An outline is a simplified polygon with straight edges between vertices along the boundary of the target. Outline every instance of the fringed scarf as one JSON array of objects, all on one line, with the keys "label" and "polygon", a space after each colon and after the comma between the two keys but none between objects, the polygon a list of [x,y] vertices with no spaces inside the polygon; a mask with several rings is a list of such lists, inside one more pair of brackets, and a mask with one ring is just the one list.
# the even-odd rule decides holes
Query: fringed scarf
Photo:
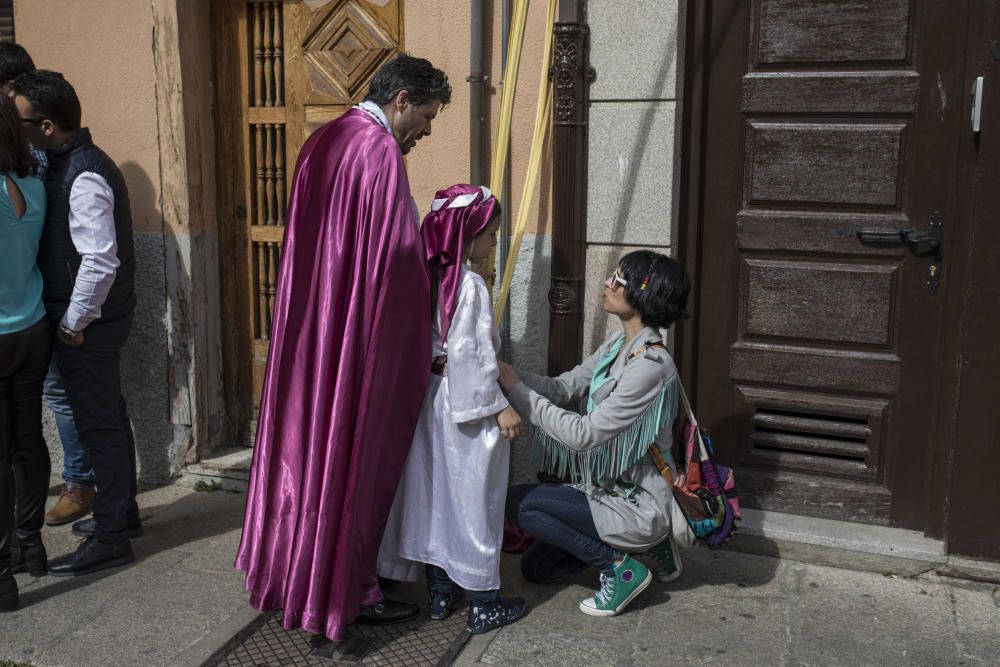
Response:
[{"label": "fringed scarf", "polygon": [[[643,458],[659,433],[676,416],[678,399],[677,384],[678,380],[676,376],[667,383],[641,416],[615,437],[595,447],[582,452],[573,450],[536,427],[532,429],[532,460],[541,470],[564,478],[568,475],[573,483],[583,482],[590,486],[603,486],[610,481],[614,481]],[[610,380],[610,370],[625,343],[623,335],[596,366],[589,388],[587,411],[592,412],[596,406],[593,397],[598,389]]]}]

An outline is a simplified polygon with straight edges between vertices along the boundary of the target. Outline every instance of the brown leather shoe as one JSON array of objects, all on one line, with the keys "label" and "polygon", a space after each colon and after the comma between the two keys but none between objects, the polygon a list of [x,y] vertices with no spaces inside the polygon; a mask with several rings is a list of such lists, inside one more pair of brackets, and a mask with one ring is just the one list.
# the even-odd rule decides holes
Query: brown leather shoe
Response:
[{"label": "brown leather shoe", "polygon": [[90,513],[95,494],[94,488],[71,483],[66,483],[57,502],[50,511],[45,514],[45,524],[51,526],[60,526],[78,520]]}]

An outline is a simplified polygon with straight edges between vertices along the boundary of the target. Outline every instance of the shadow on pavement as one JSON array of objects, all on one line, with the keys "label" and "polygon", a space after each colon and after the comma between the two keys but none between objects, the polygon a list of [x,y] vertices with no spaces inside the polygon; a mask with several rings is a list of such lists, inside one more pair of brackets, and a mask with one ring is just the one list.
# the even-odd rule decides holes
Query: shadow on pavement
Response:
[{"label": "shadow on pavement", "polygon": [[[131,540],[136,560],[130,565],[79,577],[57,578],[49,576],[33,581],[22,589],[20,597],[22,610],[68,592],[83,588],[112,576],[125,575],[164,553],[192,543],[241,529],[245,495],[218,491],[211,493],[189,493],[170,502],[148,506],[143,505],[143,493],[139,496],[140,512],[145,532],[143,536]],[[50,559],[75,550],[80,541],[70,534],[70,525],[58,527],[46,527],[42,533]],[[155,496],[158,489],[151,489],[145,492]],[[184,556],[179,554],[178,561]]]}]

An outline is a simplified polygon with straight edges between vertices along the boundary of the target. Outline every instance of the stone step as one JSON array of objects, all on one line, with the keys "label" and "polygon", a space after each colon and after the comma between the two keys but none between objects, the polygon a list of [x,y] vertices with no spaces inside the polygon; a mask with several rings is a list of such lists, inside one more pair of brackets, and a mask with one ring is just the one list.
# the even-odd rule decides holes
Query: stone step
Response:
[{"label": "stone step", "polygon": [[213,490],[220,489],[230,491],[246,492],[248,486],[249,472],[253,454],[253,449],[248,447],[239,447],[221,451],[215,456],[185,467],[178,483],[201,490]]},{"label": "stone step", "polygon": [[837,567],[905,576],[912,576],[942,567],[948,560],[943,541],[928,538],[918,531],[804,516],[747,508],[743,508],[739,529],[725,547],[742,551]]}]

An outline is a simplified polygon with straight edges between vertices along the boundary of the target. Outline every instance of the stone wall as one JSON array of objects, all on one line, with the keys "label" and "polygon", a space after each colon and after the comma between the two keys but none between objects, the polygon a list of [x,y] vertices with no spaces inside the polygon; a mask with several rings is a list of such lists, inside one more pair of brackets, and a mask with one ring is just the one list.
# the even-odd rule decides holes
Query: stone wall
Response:
[{"label": "stone wall", "polygon": [[617,321],[609,320],[600,307],[601,286],[622,255],[641,247],[672,255],[671,231],[677,209],[675,193],[678,175],[682,82],[678,74],[683,68],[679,28],[683,20],[680,0],[622,0],[615,2],[587,2],[587,19],[591,32],[591,62],[597,74],[590,91],[587,226],[584,350],[594,350],[617,326]]}]

